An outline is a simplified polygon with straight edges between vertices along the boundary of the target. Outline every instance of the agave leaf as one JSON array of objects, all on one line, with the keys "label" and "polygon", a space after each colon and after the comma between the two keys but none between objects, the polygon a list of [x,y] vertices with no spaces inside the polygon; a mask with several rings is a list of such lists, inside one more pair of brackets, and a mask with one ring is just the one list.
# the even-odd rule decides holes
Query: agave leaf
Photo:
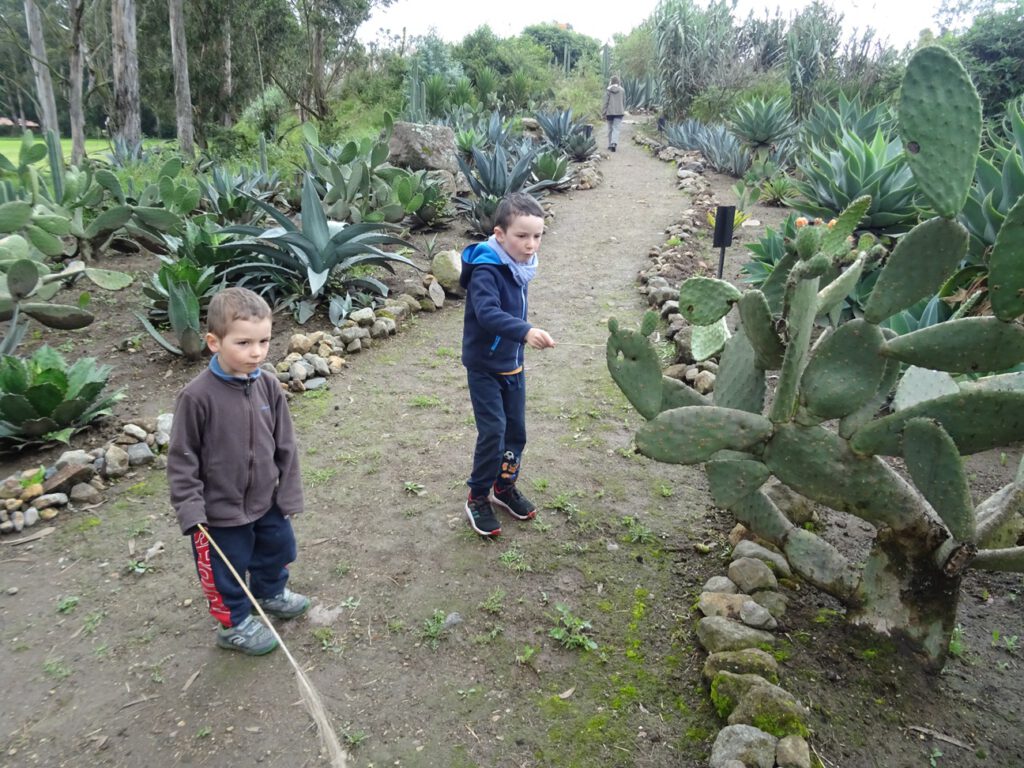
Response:
[{"label": "agave leaf", "polygon": [[49,416],[53,411],[64,399],[64,392],[55,383],[46,382],[28,387],[24,396],[31,404],[39,416]]},{"label": "agave leaf", "polygon": [[87,385],[99,384],[100,388],[105,385],[111,370],[110,366],[96,366],[94,358],[80,358],[67,372],[67,389],[65,395],[66,399],[81,397],[91,403],[98,392],[86,392]]},{"label": "agave leaf", "polygon": [[[134,313],[143,325],[146,330],[160,346],[177,356],[184,356],[183,350],[169,342],[153,325],[147,318],[138,313]],[[92,388],[95,385],[87,385]]]},{"label": "agave leaf", "polygon": [[17,357],[6,355],[0,358],[0,391],[15,394],[23,394],[28,387],[29,373],[23,361]]},{"label": "agave leaf", "polygon": [[56,407],[55,407],[50,415],[53,420],[62,426],[69,425],[74,426],[78,420],[86,411],[89,406],[88,402],[81,398],[74,398],[76,399],[65,400]]},{"label": "agave leaf", "polygon": [[51,417],[43,417],[39,418],[26,420],[21,423],[19,429],[22,436],[30,438],[40,438],[58,430],[59,426]]},{"label": "agave leaf", "polygon": [[0,397],[0,418],[18,428],[27,420],[38,418],[38,414],[32,404],[25,395],[21,394],[8,393]]}]

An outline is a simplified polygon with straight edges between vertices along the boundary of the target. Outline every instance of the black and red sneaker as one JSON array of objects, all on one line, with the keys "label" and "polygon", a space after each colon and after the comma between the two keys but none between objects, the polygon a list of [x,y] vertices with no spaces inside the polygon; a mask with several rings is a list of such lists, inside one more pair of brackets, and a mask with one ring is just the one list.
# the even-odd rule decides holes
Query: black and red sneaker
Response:
[{"label": "black and red sneaker", "polygon": [[501,533],[501,527],[495,515],[488,497],[482,496],[475,498],[469,496],[464,507],[471,526],[475,532],[482,536],[493,537]]},{"label": "black and red sneaker", "polygon": [[524,521],[534,518],[536,514],[536,506],[520,492],[514,484],[500,491],[496,486],[491,489],[488,497],[491,502],[518,520]]}]

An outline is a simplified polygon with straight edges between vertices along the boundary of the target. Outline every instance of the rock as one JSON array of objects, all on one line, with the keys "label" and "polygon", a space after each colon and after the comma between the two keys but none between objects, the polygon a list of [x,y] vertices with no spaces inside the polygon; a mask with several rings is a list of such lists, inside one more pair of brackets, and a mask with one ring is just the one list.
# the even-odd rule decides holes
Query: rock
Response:
[{"label": "rock", "polygon": [[714,390],[716,378],[715,374],[708,371],[699,371],[694,380],[694,387],[700,394],[707,394]]},{"label": "rock", "polygon": [[10,522],[12,523],[14,532],[21,532],[24,527],[25,517],[24,512],[20,510],[17,510],[12,513]]},{"label": "rock", "polygon": [[24,511],[24,527],[32,527],[40,520],[40,514],[36,507],[33,506]]},{"label": "rock", "polygon": [[436,312],[438,308],[433,299],[429,298],[425,298],[420,300],[420,310],[427,313]]},{"label": "rock", "polygon": [[124,434],[136,439],[138,441],[145,441],[148,434],[145,429],[135,424],[125,424],[122,430]]},{"label": "rock", "polygon": [[22,508],[24,502],[20,499],[8,499],[4,501],[3,512],[10,512]]},{"label": "rock", "polygon": [[47,521],[53,520],[55,518],[59,515],[60,509],[57,507],[50,507],[39,511],[39,515],[42,520]]},{"label": "rock", "polygon": [[[648,293],[648,301],[649,305],[659,307],[671,300],[677,300],[679,293],[677,289],[667,288],[657,288],[651,289]],[[678,300],[676,306],[678,307]]]},{"label": "rock", "polygon": [[711,686],[711,696],[716,709],[721,716],[725,716],[732,712],[746,695],[755,687],[773,685],[763,678],[755,674],[738,674],[727,671],[721,671],[713,678]]},{"label": "rock", "polygon": [[376,339],[385,338],[389,336],[387,325],[383,320],[377,320],[370,330],[370,334],[371,338]]},{"label": "rock", "polygon": [[439,184],[447,197],[451,198],[455,197],[461,192],[470,190],[468,183],[461,173],[457,175],[451,171],[440,169],[427,171],[426,178]]},{"label": "rock", "polygon": [[67,493],[76,484],[89,482],[95,474],[92,457],[85,453],[86,462],[80,463],[67,463],[47,480],[43,485],[44,494],[59,493]]},{"label": "rock", "polygon": [[43,494],[44,490],[42,483],[33,483],[23,487],[19,496],[22,501],[27,501]]},{"label": "rock", "polygon": [[462,623],[463,620],[461,616],[458,612],[452,612],[446,616],[443,627],[446,630],[457,625]]},{"label": "rock", "polygon": [[461,269],[461,253],[457,250],[447,250],[435,254],[431,262],[431,272],[445,292],[450,295],[461,298],[466,295],[465,289],[460,285]]},{"label": "rock", "polygon": [[752,674],[757,675],[773,683],[777,683],[779,670],[777,661],[773,656],[758,648],[749,648],[741,650],[713,653],[709,655],[705,662],[702,674],[705,680],[709,683],[720,672],[726,671],[736,674]]},{"label": "rock", "polygon": [[793,575],[788,562],[784,556],[754,542],[749,540],[743,540],[736,545],[733,551],[733,558],[750,557],[760,560],[769,565],[776,574],[790,579]]},{"label": "rock", "polygon": [[595,188],[601,184],[602,177],[599,171],[595,168],[591,166],[576,166],[574,170],[574,178],[573,185],[580,190],[586,190]]},{"label": "rock", "polygon": [[6,534],[14,532],[14,525],[12,521],[8,519],[0,522],[0,534]]},{"label": "rock", "polygon": [[437,281],[433,281],[428,288],[429,297],[436,309],[440,309],[444,306],[445,298],[445,292],[441,285]]},{"label": "rock", "polygon": [[796,735],[789,735],[780,740],[776,749],[776,763],[779,768],[812,768],[809,746],[805,739]]},{"label": "rock", "polygon": [[379,317],[377,322],[383,324],[386,330],[388,335],[394,335],[397,331],[397,324],[395,320],[389,317]]},{"label": "rock", "polygon": [[0,486],[0,499],[16,499],[20,497],[23,489],[19,480],[15,477],[7,477]]},{"label": "rock", "polygon": [[364,327],[372,326],[376,320],[376,316],[373,309],[369,307],[365,307],[354,311],[349,315],[349,319],[356,323],[358,325]]},{"label": "rock", "polygon": [[447,126],[399,121],[394,123],[388,145],[389,149],[388,163],[413,170],[445,170],[458,175],[459,169],[456,159],[457,153],[454,130]]},{"label": "rock", "polygon": [[[762,681],[762,684],[752,686],[738,702],[728,719],[730,725],[742,724],[755,725],[765,731],[780,738],[790,735],[806,736],[809,732],[805,722],[809,714],[793,695],[778,686]],[[720,675],[731,674],[724,672]]]},{"label": "rock", "polygon": [[345,359],[339,356],[332,356],[327,359],[329,369],[331,374],[337,374],[341,372],[345,366],[346,362]]},{"label": "rock", "polygon": [[351,326],[339,330],[338,335],[338,339],[346,346],[351,343],[351,342],[360,338],[360,328],[356,326]]},{"label": "rock", "polygon": [[312,364],[314,372],[317,376],[326,377],[332,375],[328,361],[324,358],[319,356],[314,356],[312,360],[308,361]]},{"label": "rock", "polygon": [[411,314],[415,314],[421,311],[420,300],[414,296],[404,292],[398,299],[403,302]]},{"label": "rock", "polygon": [[59,470],[70,464],[83,465],[91,465],[93,458],[87,451],[81,450],[73,450],[62,453],[55,463],[56,470]]},{"label": "rock", "polygon": [[751,597],[753,601],[767,609],[775,619],[779,619],[784,615],[788,605],[788,599],[782,594],[778,592],[769,590],[755,592]]},{"label": "rock", "polygon": [[748,557],[741,557],[730,563],[728,575],[741,591],[750,594],[759,590],[769,589],[773,590],[778,588],[778,582],[773,572],[763,561]]},{"label": "rock", "polygon": [[663,319],[667,319],[671,315],[679,315],[678,300],[674,299],[663,302],[662,306],[661,304],[660,315]]},{"label": "rock", "polygon": [[672,378],[682,381],[684,380],[685,374],[688,366],[683,364],[671,364],[662,370],[663,375]]},{"label": "rock", "polygon": [[356,338],[346,345],[346,352],[351,354],[360,352],[363,347],[361,339]]},{"label": "rock", "polygon": [[741,540],[753,540],[755,537],[751,531],[741,524],[737,523],[730,532],[728,539],[731,546],[735,548]]},{"label": "rock", "polygon": [[302,382],[309,376],[309,371],[304,361],[297,361],[289,367],[288,372],[291,380]]},{"label": "rock", "polygon": [[697,634],[699,642],[710,653],[739,650],[758,647],[765,643],[775,645],[775,637],[770,633],[748,627],[738,622],[723,617],[713,616],[702,618],[697,625]]},{"label": "rock", "polygon": [[809,522],[815,522],[819,519],[813,503],[772,476],[762,489],[781,511],[797,526],[801,526]]},{"label": "rock", "polygon": [[748,626],[760,629],[772,630],[776,629],[778,625],[776,620],[768,610],[751,599],[746,601],[741,605],[739,619]]},{"label": "rock", "polygon": [[10,587],[6,590],[6,594],[12,596],[16,595],[19,591],[18,587],[12,587],[14,586]]},{"label": "rock", "polygon": [[140,443],[132,446],[129,446],[127,450],[129,466],[135,467],[152,463],[155,458],[155,456],[149,446],[144,443]]},{"label": "rock", "polygon": [[716,592],[730,594],[735,594],[739,591],[736,586],[728,577],[722,576],[714,576],[709,579],[703,587],[702,592]]},{"label": "rock", "polygon": [[126,474],[130,466],[128,453],[119,446],[113,445],[106,450],[104,457],[104,475],[109,478],[116,478],[121,477]]},{"label": "rock", "polygon": [[725,768],[730,761],[738,761],[747,768],[773,768],[775,761],[775,753],[778,740],[773,736],[757,728],[746,725],[730,725],[720,730],[714,742],[708,768]]},{"label": "rock", "polygon": [[102,500],[101,492],[88,483],[79,483],[72,488],[69,497],[71,502],[77,504],[88,505],[97,503]]},{"label": "rock", "polygon": [[301,355],[309,352],[313,345],[313,340],[308,336],[304,334],[295,334],[290,337],[288,347],[288,352]]},{"label": "rock", "polygon": [[33,506],[39,510],[54,506],[63,506],[68,503],[69,497],[63,493],[53,493],[41,495],[33,501]]},{"label": "rock", "polygon": [[739,619],[742,606],[748,602],[754,603],[747,594],[731,594],[716,592],[703,592],[698,600],[697,607],[704,616],[720,616],[732,619]]},{"label": "rock", "polygon": [[307,391],[314,391],[324,387],[329,383],[325,377],[317,377],[311,378],[304,381],[305,389]]},{"label": "rock", "polygon": [[685,324],[677,331],[673,337],[673,342],[676,349],[676,358],[679,362],[686,363],[691,363],[693,360],[692,345],[692,335],[693,329],[691,325]]}]

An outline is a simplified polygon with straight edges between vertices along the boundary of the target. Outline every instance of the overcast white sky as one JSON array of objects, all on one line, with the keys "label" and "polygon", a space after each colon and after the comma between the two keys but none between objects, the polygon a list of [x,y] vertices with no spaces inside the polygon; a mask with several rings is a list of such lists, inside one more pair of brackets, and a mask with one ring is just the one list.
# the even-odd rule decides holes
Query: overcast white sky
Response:
[{"label": "overcast white sky", "polygon": [[[628,0],[616,3],[597,3],[592,0],[397,0],[390,8],[376,14],[360,29],[359,38],[364,41],[373,40],[381,28],[400,34],[404,26],[408,35],[424,35],[433,27],[441,38],[451,42],[457,42],[483,24],[488,24],[498,36],[507,37],[519,34],[526,25],[549,22],[570,23],[574,30],[608,43],[615,33],[627,33],[651,15],[659,0]],[[921,29],[934,26],[933,18],[942,0],[835,0],[831,4],[843,14],[846,29],[873,27],[892,44],[899,47],[915,42]],[[751,10],[759,17],[779,6],[787,16],[809,4],[810,0],[778,0],[774,2],[739,0],[736,11],[737,18],[744,19]]]}]

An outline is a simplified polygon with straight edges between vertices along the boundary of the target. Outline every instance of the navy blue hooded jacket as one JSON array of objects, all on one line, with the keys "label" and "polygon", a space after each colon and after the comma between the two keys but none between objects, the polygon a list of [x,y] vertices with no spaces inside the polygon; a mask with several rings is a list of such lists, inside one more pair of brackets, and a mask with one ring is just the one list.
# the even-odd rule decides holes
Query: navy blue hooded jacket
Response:
[{"label": "navy blue hooded jacket", "polygon": [[510,373],[522,367],[524,339],[532,326],[527,320],[527,287],[518,285],[509,267],[503,264],[498,254],[484,242],[463,249],[460,282],[467,291],[464,320],[462,362],[468,369],[497,373]]}]

